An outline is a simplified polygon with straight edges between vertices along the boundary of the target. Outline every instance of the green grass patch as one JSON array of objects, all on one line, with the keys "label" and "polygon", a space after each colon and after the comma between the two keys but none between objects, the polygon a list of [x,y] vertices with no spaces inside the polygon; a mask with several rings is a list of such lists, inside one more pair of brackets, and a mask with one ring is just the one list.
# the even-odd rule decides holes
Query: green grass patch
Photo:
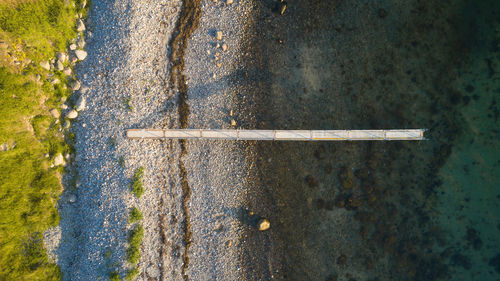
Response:
[{"label": "green grass patch", "polygon": [[[65,0],[9,0],[0,2],[0,41],[4,42],[0,50],[0,144],[8,150],[0,152],[0,280],[59,280],[61,275],[58,266],[50,262],[43,247],[42,235],[43,231],[59,222],[56,206],[62,188],[60,181],[62,167],[50,168],[51,160],[57,153],[72,151],[64,141],[64,136],[60,130],[61,126],[49,115],[49,109],[60,106],[61,98],[70,96],[71,91],[63,88],[66,79],[60,72],[53,75],[62,82],[58,85],[51,85],[47,80],[48,72],[39,66],[39,61],[52,59],[57,51],[65,51],[68,41],[75,37],[76,13],[80,11],[79,0],[75,8],[68,0],[69,5],[65,5]],[[26,59],[32,60],[31,64],[15,64]],[[34,78],[37,74],[41,76],[40,82],[36,82]],[[43,157],[47,153],[51,157]]]},{"label": "green grass patch", "polygon": [[130,210],[129,219],[129,223],[134,223],[143,219],[143,216],[140,210],[136,207],[135,207]]},{"label": "green grass patch", "polygon": [[139,271],[137,267],[134,267],[132,268],[127,271],[126,278],[127,281],[133,281],[139,273]]},{"label": "green grass patch", "polygon": [[140,249],[142,242],[144,234],[144,230],[142,226],[143,225],[138,225],[130,231],[128,239],[129,247],[127,250],[127,261],[133,265],[137,264],[140,258]]},{"label": "green grass patch", "polygon": [[143,167],[139,167],[134,174],[132,181],[131,189],[137,198],[139,198],[143,195],[144,191],[143,182],[144,169]]},{"label": "green grass patch", "polygon": [[119,273],[115,271],[114,271],[110,273],[109,274],[108,276],[110,281],[119,281],[121,280],[120,277]]}]

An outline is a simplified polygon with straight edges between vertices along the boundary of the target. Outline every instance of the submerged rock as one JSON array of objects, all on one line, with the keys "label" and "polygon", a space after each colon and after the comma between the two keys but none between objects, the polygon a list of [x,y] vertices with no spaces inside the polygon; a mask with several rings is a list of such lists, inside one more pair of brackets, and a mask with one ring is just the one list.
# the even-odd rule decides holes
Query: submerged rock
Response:
[{"label": "submerged rock", "polygon": [[262,231],[268,230],[270,228],[270,224],[269,220],[264,218],[264,219],[259,220],[258,225],[259,230]]}]

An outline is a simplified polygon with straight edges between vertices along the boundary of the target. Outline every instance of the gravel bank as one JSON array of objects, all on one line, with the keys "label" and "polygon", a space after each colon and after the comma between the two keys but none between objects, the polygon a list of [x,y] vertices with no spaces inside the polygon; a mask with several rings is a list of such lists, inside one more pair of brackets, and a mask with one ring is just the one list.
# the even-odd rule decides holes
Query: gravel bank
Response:
[{"label": "gravel bank", "polygon": [[[175,128],[181,126],[177,105],[179,91],[169,83],[169,43],[181,10],[181,1],[154,1],[93,1],[87,22],[87,58],[77,66],[76,72],[82,83],[82,90],[73,98],[85,97],[87,105],[71,127],[76,137],[76,158],[71,167],[77,175],[77,189],[67,189],[60,200],[61,226],[61,243],[56,253],[65,280],[90,280],[104,278],[111,272],[118,271],[123,277],[130,266],[126,262],[126,238],[130,227],[127,221],[129,208],[137,206],[143,211],[145,234],[141,255],[139,280],[211,280],[215,279],[236,280],[239,275],[238,242],[244,227],[255,227],[242,219],[246,211],[241,199],[247,187],[245,177],[251,165],[245,155],[249,153],[244,145],[231,142],[187,142],[182,168],[180,164],[181,147],[177,141],[129,141],[125,139],[125,129],[131,128],[153,127],[158,128]],[[188,127],[227,128],[240,114],[235,105],[240,99],[234,95],[243,89],[235,81],[235,75],[241,75],[237,61],[247,13],[253,8],[249,1],[236,1],[232,3],[205,1],[201,7],[204,15],[186,50],[185,59],[190,111]],[[145,194],[137,200],[129,191],[130,180],[135,170],[142,166],[145,171],[144,178]],[[183,168],[192,193],[184,204],[186,195],[182,185]],[[215,40],[215,29],[223,32],[222,40]],[[193,235],[186,241],[186,227]],[[69,186],[72,179],[68,176],[66,180]],[[229,116],[230,110],[234,110],[234,117]],[[69,202],[75,194],[76,202]],[[187,208],[191,217],[186,218]],[[186,257],[190,261],[186,268]]]},{"label": "gravel bank", "polygon": [[[176,201],[180,195],[176,177],[169,178],[169,168],[175,173],[176,167],[169,164],[168,159],[176,155],[178,148],[167,143],[128,142],[125,138],[124,129],[134,127],[161,127],[176,124],[175,101],[167,92],[168,62],[167,55],[168,43],[181,6],[180,1],[93,1],[88,20],[87,47],[88,57],[76,67],[76,72],[85,89],[78,94],[86,97],[87,107],[76,120],[72,128],[76,138],[76,158],[73,166],[78,175],[77,189],[66,191],[60,202],[62,240],[58,250],[59,262],[65,280],[91,280],[104,277],[113,271],[119,271],[123,276],[128,266],[125,262],[126,237],[129,227],[127,221],[129,207],[137,205],[143,211],[145,234],[140,265],[142,278],[158,278],[162,272],[178,272],[181,265],[179,259],[171,255],[160,261],[159,254],[160,243],[159,218],[161,214],[176,214],[182,211],[173,204],[166,210],[158,210],[160,200]],[[134,171],[144,165],[146,194],[139,200],[135,199],[129,191],[130,179]],[[182,244],[177,237],[182,234],[182,228],[174,223],[167,231],[167,239],[175,245]],[[67,199],[72,194],[76,194],[76,203],[69,203]]]}]

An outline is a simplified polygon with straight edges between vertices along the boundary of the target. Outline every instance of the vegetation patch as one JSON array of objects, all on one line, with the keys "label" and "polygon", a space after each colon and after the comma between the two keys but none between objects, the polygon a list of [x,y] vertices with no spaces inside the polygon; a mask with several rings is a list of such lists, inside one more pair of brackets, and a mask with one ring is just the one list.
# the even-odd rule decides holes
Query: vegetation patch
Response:
[{"label": "vegetation patch", "polygon": [[126,278],[127,281],[131,281],[135,279],[135,278],[139,273],[139,271],[137,267],[134,267],[132,268],[127,271]]},{"label": "vegetation patch", "polygon": [[120,277],[119,273],[116,271],[112,272],[111,272],[108,277],[109,277],[109,280],[112,281],[119,281],[121,280]]},{"label": "vegetation patch", "polygon": [[140,210],[136,207],[135,207],[131,209],[129,216],[129,223],[134,223],[143,219],[143,216]]},{"label": "vegetation patch", "polygon": [[143,182],[144,168],[142,167],[138,169],[137,169],[133,176],[131,188],[136,197],[139,198],[143,195],[144,191]]},{"label": "vegetation patch", "polygon": [[[61,275],[58,267],[50,261],[43,246],[42,232],[51,226],[58,225],[59,219],[56,204],[61,191],[60,174],[64,168],[60,166],[54,167],[51,159],[58,153],[70,152],[71,136],[65,134],[61,127],[61,120],[55,118],[49,113],[50,109],[59,107],[63,101],[69,97],[72,92],[63,86],[67,83],[65,76],[59,72],[50,73],[39,66],[39,62],[51,60],[57,51],[66,52],[67,43],[76,36],[76,14],[87,12],[82,10],[80,1],[50,0],[8,0],[0,2],[0,199],[0,280],[59,280]],[[59,84],[49,83],[55,79],[59,80]]]},{"label": "vegetation patch", "polygon": [[127,250],[127,261],[133,265],[137,264],[140,258],[140,249],[142,242],[144,234],[144,230],[142,226],[143,225],[138,225],[130,231],[128,239],[129,247]]}]

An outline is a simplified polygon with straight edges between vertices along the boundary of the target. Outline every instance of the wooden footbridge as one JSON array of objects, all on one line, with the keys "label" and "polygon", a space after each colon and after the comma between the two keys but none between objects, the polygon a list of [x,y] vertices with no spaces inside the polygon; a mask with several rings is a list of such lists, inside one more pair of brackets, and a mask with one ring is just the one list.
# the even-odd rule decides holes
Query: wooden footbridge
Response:
[{"label": "wooden footbridge", "polygon": [[197,129],[129,129],[126,136],[131,139],[198,139],[221,140],[262,140],[285,141],[367,141],[377,140],[381,141],[400,140],[425,140],[424,134],[425,129],[407,129],[385,130],[256,130],[224,129],[213,130]]}]

